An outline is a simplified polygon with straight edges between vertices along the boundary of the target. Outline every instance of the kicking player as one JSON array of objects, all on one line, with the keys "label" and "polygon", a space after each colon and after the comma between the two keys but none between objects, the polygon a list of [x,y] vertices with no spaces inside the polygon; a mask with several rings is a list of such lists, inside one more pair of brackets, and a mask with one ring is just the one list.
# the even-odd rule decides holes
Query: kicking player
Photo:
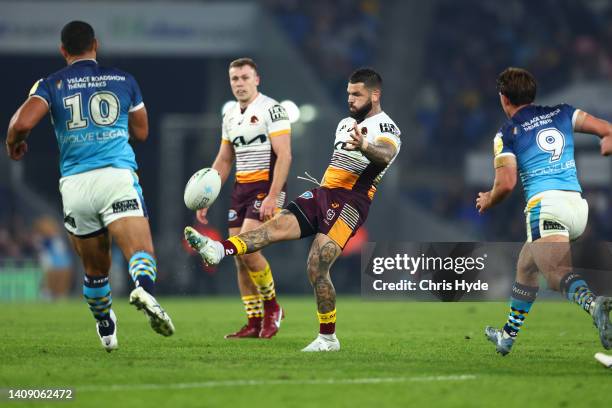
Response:
[{"label": "kicking player", "polygon": [[497,352],[503,355],[508,354],[535,300],[538,289],[538,270],[544,275],[550,288],[562,292],[571,301],[576,303],[591,315],[598,330],[601,342],[606,349],[612,348],[612,327],[609,320],[612,298],[595,295],[580,274],[572,271],[570,247],[569,242],[580,237],[586,226],[588,214],[588,204],[582,197],[574,160],[574,131],[597,135],[601,140],[601,154],[606,155],[612,154],[612,125],[607,122],[566,104],[549,107],[532,104],[536,95],[536,83],[534,77],[524,69],[508,68],[501,73],[497,80],[501,105],[508,119],[494,138],[494,152],[495,181],[491,191],[479,193],[475,203],[479,212],[483,213],[506,198],[515,187],[518,170],[523,186],[527,203],[525,208],[527,240],[519,256],[515,283],[512,288],[509,317],[501,330],[490,327],[485,328],[486,337],[496,345]]},{"label": "kicking player", "polygon": [[[260,80],[255,62],[249,58],[239,58],[229,64],[229,77],[231,89],[237,101],[224,115],[222,126],[222,139],[218,154],[212,166],[219,172],[222,182],[226,182],[236,159],[236,175],[228,217],[230,236],[253,230],[272,217],[285,203],[287,178],[291,161],[291,128],[285,109],[273,99],[264,95],[258,91]],[[236,256],[237,278],[240,292],[247,316],[247,324],[234,333],[228,334],[224,338],[272,338],[278,331],[285,312],[277,302],[274,282],[270,266],[261,251]],[[197,211],[197,217],[200,222],[206,223],[207,208]]]},{"label": "kicking player", "polygon": [[68,66],[35,83],[26,101],[16,112],[10,121],[6,143],[8,154],[14,160],[21,160],[27,151],[26,140],[30,132],[49,111],[60,150],[60,165],[61,177],[59,185],[63,203],[64,223],[76,252],[81,257],[85,271],[83,294],[96,321],[96,331],[104,348],[109,352],[117,348],[117,319],[113,311],[109,272],[111,261],[110,249],[111,237],[117,243],[129,264],[129,272],[136,286],[130,295],[130,303],[145,312],[153,329],[164,336],[173,335],[174,327],[170,318],[153,297],[157,269],[151,234],[141,188],[136,174],[137,164],[129,140],[144,142],[148,136],[148,118],[139,87],[131,75],[118,69],[101,67],[96,60],[98,44],[91,26],[83,21],[72,21],[62,28],[60,50]]},{"label": "kicking player", "polygon": [[219,242],[198,233],[191,227],[185,227],[185,237],[192,247],[200,253],[206,263],[217,264],[226,256],[237,256],[255,252],[275,242],[298,239],[314,235],[307,263],[307,272],[316,297],[320,330],[318,337],[302,351],[311,352],[340,350],[340,344],[335,334],[336,310],[336,297],[334,287],[330,279],[330,268],[348,241],[365,221],[378,184],[398,153],[401,145],[399,129],[386,113],[382,111],[380,103],[382,83],[381,76],[370,68],[356,70],[350,77],[347,90],[350,116],[341,120],[336,129],[331,162],[324,175],[320,187],[305,192],[269,221],[251,231],[241,233]]}]

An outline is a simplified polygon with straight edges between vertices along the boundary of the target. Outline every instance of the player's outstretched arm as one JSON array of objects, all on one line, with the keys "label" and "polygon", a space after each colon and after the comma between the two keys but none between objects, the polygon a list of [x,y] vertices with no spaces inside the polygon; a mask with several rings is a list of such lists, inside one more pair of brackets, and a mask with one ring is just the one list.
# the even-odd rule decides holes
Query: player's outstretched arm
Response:
[{"label": "player's outstretched arm", "polygon": [[37,97],[30,97],[24,103],[14,114],[10,121],[6,139],[6,146],[8,155],[14,160],[19,160],[24,156],[27,151],[27,145],[25,141],[31,131],[49,111],[49,107],[45,101]]},{"label": "player's outstretched arm", "polygon": [[144,142],[148,137],[149,130],[148,125],[148,116],[146,108],[143,106],[142,108],[135,111],[130,112],[128,118],[128,126],[130,137],[133,140],[140,142]]},{"label": "player's outstretched arm", "polygon": [[502,156],[498,156],[495,160],[495,179],[493,187],[489,192],[480,192],[476,200],[476,207],[481,215],[489,208],[493,207],[502,201],[511,193],[515,186],[517,181],[517,170],[516,159],[514,155],[506,155]]},{"label": "player's outstretched arm", "polygon": [[574,131],[596,135],[601,139],[600,143],[601,147],[601,154],[605,156],[612,154],[612,124],[605,120],[598,118],[583,111],[579,111],[576,120],[574,127]]}]

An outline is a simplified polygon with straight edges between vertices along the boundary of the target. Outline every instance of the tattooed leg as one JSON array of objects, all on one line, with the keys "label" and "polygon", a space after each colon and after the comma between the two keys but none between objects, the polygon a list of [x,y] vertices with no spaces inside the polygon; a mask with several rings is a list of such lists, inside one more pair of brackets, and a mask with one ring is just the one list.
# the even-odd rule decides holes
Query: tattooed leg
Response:
[{"label": "tattooed leg", "polygon": [[330,278],[330,268],[341,252],[341,248],[327,236],[323,234],[317,234],[314,240],[310,250],[307,266],[309,280],[313,286],[317,302],[317,306],[319,314],[328,314],[335,311],[336,296],[335,289]]},{"label": "tattooed leg", "polygon": [[246,253],[250,253],[255,252],[275,242],[298,239],[300,238],[300,228],[297,219],[290,211],[283,209],[270,220],[253,230],[237,235],[237,238],[241,239],[246,245]]}]

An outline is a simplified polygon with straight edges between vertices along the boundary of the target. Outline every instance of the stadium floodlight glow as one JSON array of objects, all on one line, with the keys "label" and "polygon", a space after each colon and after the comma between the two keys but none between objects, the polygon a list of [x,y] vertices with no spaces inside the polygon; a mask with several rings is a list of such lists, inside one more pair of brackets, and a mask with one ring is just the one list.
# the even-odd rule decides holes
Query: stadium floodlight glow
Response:
[{"label": "stadium floodlight glow", "polygon": [[221,112],[223,116],[235,103],[238,103],[234,100],[230,100],[223,104],[221,111]]},{"label": "stadium floodlight glow", "polygon": [[294,123],[301,119],[300,118],[300,110],[296,104],[293,101],[289,100],[285,100],[280,103],[286,111],[288,115],[290,122]]},{"label": "stadium floodlight glow", "polygon": [[307,123],[312,121],[315,120],[318,115],[318,111],[316,107],[314,105],[310,104],[305,104],[300,106],[300,117],[302,122]]}]

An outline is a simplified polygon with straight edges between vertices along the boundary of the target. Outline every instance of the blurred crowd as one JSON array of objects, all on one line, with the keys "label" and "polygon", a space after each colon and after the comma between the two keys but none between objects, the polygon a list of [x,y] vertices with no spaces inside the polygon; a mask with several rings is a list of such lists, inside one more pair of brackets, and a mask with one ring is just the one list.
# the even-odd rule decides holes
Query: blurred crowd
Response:
[{"label": "blurred crowd", "polygon": [[313,64],[319,77],[329,91],[332,98],[344,107],[347,75],[358,67],[371,64],[374,59],[380,27],[379,10],[380,0],[314,0],[310,1],[288,0],[265,0],[266,4],[291,40],[305,55],[306,59]]},{"label": "blurred crowd", "polygon": [[[419,125],[422,152],[436,151],[436,155],[412,153],[410,165],[438,166],[457,181],[452,191],[418,191],[407,193],[448,220],[461,220],[484,239],[521,240],[525,238],[523,214],[516,210],[524,206],[523,196],[516,191],[505,205],[514,218],[509,221],[507,217],[478,215],[473,204],[479,190],[464,185],[463,160],[467,153],[477,150],[491,152],[493,136],[506,118],[501,110],[495,82],[497,75],[508,66],[524,67],[534,74],[538,82],[538,98],[556,91],[576,82],[611,80],[612,73],[612,3],[603,1],[546,0],[535,2],[524,0],[509,0],[502,3],[473,0],[458,2],[450,0],[441,0],[436,3],[433,20],[427,41],[423,73],[423,86],[420,93],[416,120]],[[591,205],[590,226],[585,236],[608,240],[612,229],[609,207],[609,191],[588,189],[586,196]],[[482,192],[491,186],[482,186]]]}]

